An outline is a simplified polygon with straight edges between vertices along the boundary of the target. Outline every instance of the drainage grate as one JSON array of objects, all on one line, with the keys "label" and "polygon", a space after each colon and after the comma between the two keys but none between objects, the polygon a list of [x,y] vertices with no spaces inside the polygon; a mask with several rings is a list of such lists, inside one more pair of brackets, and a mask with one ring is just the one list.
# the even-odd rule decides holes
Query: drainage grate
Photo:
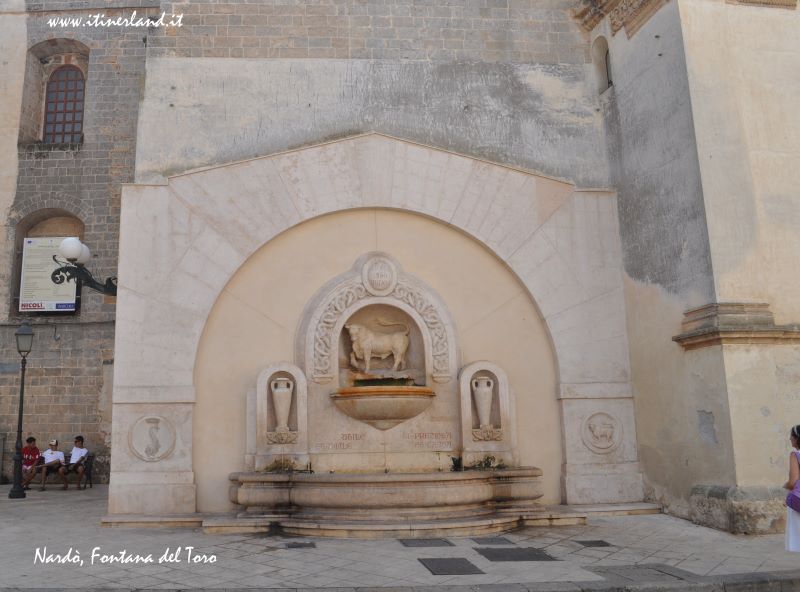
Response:
[{"label": "drainage grate", "polygon": [[490,547],[488,548],[475,548],[475,551],[490,561],[495,562],[528,561],[559,561],[540,549],[532,548],[518,548]]},{"label": "drainage grate", "polygon": [[586,547],[608,547],[613,546],[606,541],[602,540],[586,540],[582,541],[573,541]]},{"label": "drainage grate", "polygon": [[433,539],[399,539],[401,544],[406,547],[444,547],[455,546],[448,540],[431,538]]},{"label": "drainage grate", "polygon": [[485,573],[465,558],[419,558],[418,560],[434,575],[464,575],[483,574]]},{"label": "drainage grate", "polygon": [[481,537],[477,538],[472,538],[471,540],[478,544],[483,545],[514,545],[515,543],[504,537]]},{"label": "drainage grate", "polygon": [[286,548],[289,549],[312,548],[316,548],[316,544],[313,542],[291,542],[286,544]]}]

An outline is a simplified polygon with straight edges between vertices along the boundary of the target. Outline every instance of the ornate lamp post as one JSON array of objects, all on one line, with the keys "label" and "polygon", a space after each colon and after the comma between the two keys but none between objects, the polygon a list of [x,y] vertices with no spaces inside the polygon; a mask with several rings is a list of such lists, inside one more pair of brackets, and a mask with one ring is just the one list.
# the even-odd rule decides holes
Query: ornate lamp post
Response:
[{"label": "ornate lamp post", "polygon": [[32,348],[34,333],[29,320],[25,319],[15,333],[17,349],[21,357],[21,365],[20,388],[17,433],[14,460],[13,484],[9,494],[9,498],[25,498],[26,495],[22,485],[22,429],[24,390],[27,356],[30,352]]},{"label": "ornate lamp post", "polygon": [[89,261],[91,254],[89,248],[76,237],[70,237],[63,240],[59,247],[59,255],[67,261],[58,260],[58,255],[54,255],[53,259],[60,267],[52,272],[51,279],[56,285],[72,280],[78,282],[106,295],[117,296],[117,277],[108,277],[103,284],[98,282],[84,265]]}]

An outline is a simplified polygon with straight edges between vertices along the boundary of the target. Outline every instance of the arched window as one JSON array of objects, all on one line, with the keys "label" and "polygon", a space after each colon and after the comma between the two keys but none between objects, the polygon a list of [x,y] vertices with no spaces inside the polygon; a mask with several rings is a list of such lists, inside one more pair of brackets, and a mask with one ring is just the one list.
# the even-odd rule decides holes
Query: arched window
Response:
[{"label": "arched window", "polygon": [[604,37],[600,36],[594,42],[591,50],[595,73],[598,91],[601,94],[613,85],[612,77],[610,53],[607,41]]},{"label": "arched window", "polygon": [[78,67],[71,65],[60,66],[53,71],[48,80],[46,91],[46,97],[43,142],[47,144],[59,144],[80,143],[82,139],[85,85],[83,74]]}]

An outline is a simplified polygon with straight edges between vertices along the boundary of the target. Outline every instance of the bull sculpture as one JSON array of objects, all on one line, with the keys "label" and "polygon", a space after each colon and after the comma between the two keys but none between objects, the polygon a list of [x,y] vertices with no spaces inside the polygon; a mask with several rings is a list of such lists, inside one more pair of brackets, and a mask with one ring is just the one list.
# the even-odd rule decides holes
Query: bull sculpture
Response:
[{"label": "bull sculpture", "polygon": [[359,369],[359,360],[363,362],[365,372],[370,372],[370,362],[372,358],[386,359],[389,355],[393,355],[393,371],[406,369],[405,355],[409,345],[409,327],[403,323],[395,322],[388,322],[378,319],[378,324],[385,326],[404,326],[404,331],[389,333],[382,333],[371,330],[363,325],[353,323],[345,326],[349,333],[352,343],[352,350],[350,356],[350,363],[354,368]]}]

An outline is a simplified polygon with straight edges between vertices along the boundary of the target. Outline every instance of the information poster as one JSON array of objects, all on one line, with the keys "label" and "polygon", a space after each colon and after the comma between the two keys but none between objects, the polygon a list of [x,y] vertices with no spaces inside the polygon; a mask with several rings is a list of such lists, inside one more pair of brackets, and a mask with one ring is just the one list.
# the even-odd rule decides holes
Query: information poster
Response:
[{"label": "information poster", "polygon": [[19,312],[44,311],[56,311],[71,312],[76,310],[76,283],[72,281],[56,284],[51,279],[52,272],[60,266],[53,259],[53,255],[57,254],[60,243],[65,237],[24,238],[19,307]]}]

